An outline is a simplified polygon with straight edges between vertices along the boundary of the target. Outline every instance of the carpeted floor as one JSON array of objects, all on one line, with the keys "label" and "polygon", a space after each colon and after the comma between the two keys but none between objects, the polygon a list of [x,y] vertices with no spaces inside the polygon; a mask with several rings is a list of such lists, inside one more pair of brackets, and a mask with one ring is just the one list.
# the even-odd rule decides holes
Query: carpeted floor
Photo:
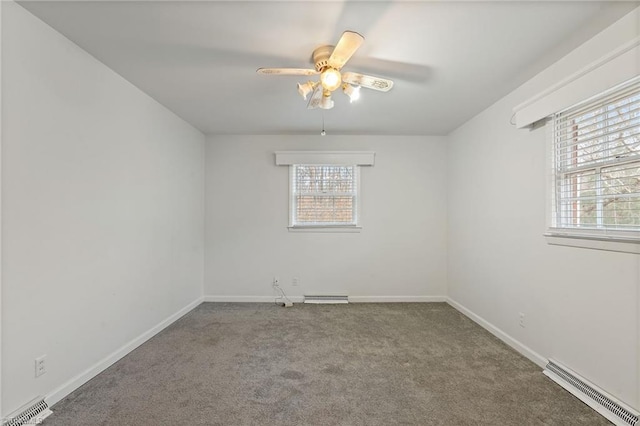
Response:
[{"label": "carpeted floor", "polygon": [[44,422],[44,426],[143,425],[547,425],[608,425],[606,420],[544,376],[538,367],[518,354],[460,313],[444,303],[406,304],[296,305],[290,309],[268,304],[240,304],[204,303],[53,407],[54,414]]}]

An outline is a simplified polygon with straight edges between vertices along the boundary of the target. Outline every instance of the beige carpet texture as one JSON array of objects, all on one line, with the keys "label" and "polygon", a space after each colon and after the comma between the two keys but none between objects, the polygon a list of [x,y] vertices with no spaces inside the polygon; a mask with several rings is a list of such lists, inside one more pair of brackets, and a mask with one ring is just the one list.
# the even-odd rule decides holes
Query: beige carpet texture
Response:
[{"label": "beige carpet texture", "polygon": [[446,303],[410,303],[323,305],[302,305],[286,308],[270,304],[204,303],[52,407],[54,414],[44,421],[44,426],[151,425],[466,425],[609,425],[608,421],[543,375],[542,370]]}]

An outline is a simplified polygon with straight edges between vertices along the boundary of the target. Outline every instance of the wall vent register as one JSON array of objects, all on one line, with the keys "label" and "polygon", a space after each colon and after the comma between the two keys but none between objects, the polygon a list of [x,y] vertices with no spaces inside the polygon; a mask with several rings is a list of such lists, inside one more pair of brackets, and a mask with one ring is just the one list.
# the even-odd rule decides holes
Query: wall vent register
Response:
[{"label": "wall vent register", "polygon": [[549,360],[544,372],[544,374],[601,414],[616,425],[623,426],[638,426],[638,413],[588,381],[571,370],[554,360]]}]

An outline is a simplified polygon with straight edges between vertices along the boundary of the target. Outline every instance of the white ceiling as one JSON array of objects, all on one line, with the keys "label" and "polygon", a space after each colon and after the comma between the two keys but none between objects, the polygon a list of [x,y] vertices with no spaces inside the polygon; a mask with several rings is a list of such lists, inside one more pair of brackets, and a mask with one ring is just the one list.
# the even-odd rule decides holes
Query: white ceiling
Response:
[{"label": "white ceiling", "polygon": [[[27,1],[20,4],[200,130],[209,134],[306,134],[319,132],[324,114],[327,132],[335,134],[446,134],[638,5],[631,2],[604,2],[496,1],[492,2],[292,1],[113,1],[109,2],[89,1]],[[365,42],[343,70],[361,72],[395,79],[395,86],[388,94],[364,89],[360,101],[351,105],[342,93],[334,94],[335,108],[327,111],[306,109],[306,103],[296,92],[296,83],[306,79],[295,77],[256,75],[258,67],[311,67],[311,53],[318,45],[335,43],[347,28],[365,35]]]}]

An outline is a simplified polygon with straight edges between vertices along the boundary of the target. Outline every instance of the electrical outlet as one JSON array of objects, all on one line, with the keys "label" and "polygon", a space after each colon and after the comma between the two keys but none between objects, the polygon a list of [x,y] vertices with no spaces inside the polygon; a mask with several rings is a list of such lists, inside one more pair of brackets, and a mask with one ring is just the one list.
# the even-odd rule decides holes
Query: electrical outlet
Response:
[{"label": "electrical outlet", "polygon": [[297,277],[293,277],[292,282],[292,286],[298,286],[299,284],[299,278]]},{"label": "electrical outlet", "polygon": [[521,312],[519,314],[519,323],[520,327],[525,328],[525,314]]},{"label": "electrical outlet", "polygon": [[46,355],[43,355],[35,359],[35,377],[38,377],[46,373],[46,366],[45,362],[46,360]]}]

